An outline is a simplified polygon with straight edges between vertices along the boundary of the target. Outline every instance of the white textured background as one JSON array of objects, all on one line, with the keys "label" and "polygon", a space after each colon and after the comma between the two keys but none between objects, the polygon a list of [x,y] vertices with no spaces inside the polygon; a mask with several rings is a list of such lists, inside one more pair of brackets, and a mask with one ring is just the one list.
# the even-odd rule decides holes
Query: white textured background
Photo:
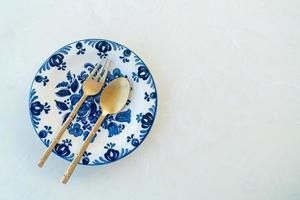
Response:
[{"label": "white textured background", "polygon": [[[300,1],[294,0],[167,0],[106,1],[98,0],[42,0],[29,1],[0,0],[0,69],[1,90],[0,111],[0,199],[6,200],[103,199],[187,200],[191,199],[220,200],[300,200],[300,14]],[[80,165],[67,185],[62,185],[59,181],[67,166],[67,162],[55,156],[51,157],[42,170],[35,165],[45,148],[36,135],[29,120],[28,109],[28,94],[33,76],[43,61],[57,49],[68,43],[85,38],[104,38],[114,40],[128,46],[144,59],[154,76],[158,90],[159,106],[158,114],[151,133],[141,147],[128,157],[113,164],[101,167],[85,167]]]}]

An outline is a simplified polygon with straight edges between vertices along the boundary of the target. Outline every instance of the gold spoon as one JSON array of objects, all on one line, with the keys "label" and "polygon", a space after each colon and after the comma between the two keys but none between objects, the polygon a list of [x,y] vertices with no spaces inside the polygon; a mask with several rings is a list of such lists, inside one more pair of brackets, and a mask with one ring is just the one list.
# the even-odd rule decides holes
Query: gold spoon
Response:
[{"label": "gold spoon", "polygon": [[98,129],[107,115],[114,114],[120,111],[125,105],[127,101],[129,94],[130,90],[130,86],[129,81],[125,78],[121,77],[114,80],[105,88],[100,98],[100,106],[102,109],[102,113],[91,131],[88,136],[84,143],[75,159],[72,162],[65,173],[61,180],[62,183],[66,184],[70,177],[74,171],[83,154],[87,148],[95,134]]}]

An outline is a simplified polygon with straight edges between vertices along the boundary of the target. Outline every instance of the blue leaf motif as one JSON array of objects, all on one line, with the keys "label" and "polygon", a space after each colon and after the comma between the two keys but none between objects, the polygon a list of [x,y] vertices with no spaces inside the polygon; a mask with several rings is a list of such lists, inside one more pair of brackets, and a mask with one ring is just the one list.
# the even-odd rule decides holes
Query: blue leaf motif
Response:
[{"label": "blue leaf motif", "polygon": [[75,81],[71,84],[71,88],[72,92],[76,92],[78,88],[78,84],[79,85],[77,80],[75,78]]},{"label": "blue leaf motif", "polygon": [[55,100],[56,105],[59,109],[64,111],[69,109],[67,105],[63,102],[62,102]]},{"label": "blue leaf motif", "polygon": [[71,95],[71,92],[67,89],[63,89],[61,90],[60,90],[57,92],[55,94],[61,97],[65,97]]},{"label": "blue leaf motif", "polygon": [[48,147],[50,144],[50,140],[48,139],[44,139],[43,141],[46,146]]},{"label": "blue leaf motif", "polygon": [[65,81],[63,81],[59,83],[56,85],[56,88],[65,87],[67,87],[69,83]]},{"label": "blue leaf motif", "polygon": [[67,73],[67,78],[69,82],[72,82],[73,79],[70,71]]},{"label": "blue leaf motif", "polygon": [[129,108],[128,110],[123,112],[119,112],[116,116],[115,119],[120,122],[125,122],[130,123],[131,121],[131,111]]},{"label": "blue leaf motif", "polygon": [[66,121],[69,116],[71,112],[68,113],[64,115],[66,116],[64,116],[62,124]]},{"label": "blue leaf motif", "polygon": [[113,122],[109,123],[109,124],[107,128],[109,132],[108,138],[109,137],[111,137],[115,135],[118,135],[119,133],[118,125],[116,123]]}]

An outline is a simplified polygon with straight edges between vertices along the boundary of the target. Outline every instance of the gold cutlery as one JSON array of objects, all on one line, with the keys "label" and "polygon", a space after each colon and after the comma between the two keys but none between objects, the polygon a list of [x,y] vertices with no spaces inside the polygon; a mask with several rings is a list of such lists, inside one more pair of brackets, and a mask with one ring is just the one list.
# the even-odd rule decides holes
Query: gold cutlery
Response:
[{"label": "gold cutlery", "polygon": [[[88,96],[92,96],[97,94],[98,93],[99,93],[103,86],[106,78],[109,66],[111,62],[106,59],[105,60],[101,60],[100,66],[95,66],[93,70],[90,74],[89,76],[84,82],[82,86],[83,90],[83,94],[81,98],[77,103],[73,110],[63,124],[61,128],[51,143],[42,156],[38,163],[38,167],[42,167],[54,148],[61,138],[63,134],[76,115],[81,106],[84,102]],[[98,70],[101,65],[101,68],[98,73]],[[104,61],[106,63],[103,65]]]},{"label": "gold cutlery", "polygon": [[125,78],[121,77],[114,80],[105,88],[101,96],[100,97],[100,106],[102,110],[102,113],[91,131],[88,136],[76,157],[69,166],[67,170],[61,180],[62,183],[66,184],[70,177],[74,171],[83,154],[87,148],[106,116],[109,115],[117,113],[124,107],[127,101],[129,94],[130,90],[130,86],[129,81]]}]

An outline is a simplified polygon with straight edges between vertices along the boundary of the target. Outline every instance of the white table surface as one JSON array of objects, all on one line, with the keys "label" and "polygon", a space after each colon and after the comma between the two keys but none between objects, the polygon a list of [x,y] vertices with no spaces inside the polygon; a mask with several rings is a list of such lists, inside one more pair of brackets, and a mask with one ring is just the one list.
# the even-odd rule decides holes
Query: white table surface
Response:
[{"label": "white table surface", "polygon": [[[184,200],[194,199],[217,200],[300,200],[300,12],[300,1],[292,0],[228,0],[224,1],[206,0],[152,0],[120,1],[82,0],[78,1],[38,0],[32,1],[2,0],[0,11],[0,34],[1,38],[0,59],[1,72],[0,129],[0,200],[48,200],[61,199],[84,200],[105,199],[152,200],[161,199]],[[43,169],[38,168],[36,163],[45,148],[36,135],[31,125],[28,113],[28,95],[32,79],[38,68],[45,59],[57,49],[68,43],[85,38],[104,38],[117,41],[131,48],[145,60],[153,75],[158,89],[159,107],[153,129],[143,144],[133,154],[113,164],[101,167],[91,167],[79,166],[67,185],[62,185],[59,181],[69,163],[52,155]]]}]

